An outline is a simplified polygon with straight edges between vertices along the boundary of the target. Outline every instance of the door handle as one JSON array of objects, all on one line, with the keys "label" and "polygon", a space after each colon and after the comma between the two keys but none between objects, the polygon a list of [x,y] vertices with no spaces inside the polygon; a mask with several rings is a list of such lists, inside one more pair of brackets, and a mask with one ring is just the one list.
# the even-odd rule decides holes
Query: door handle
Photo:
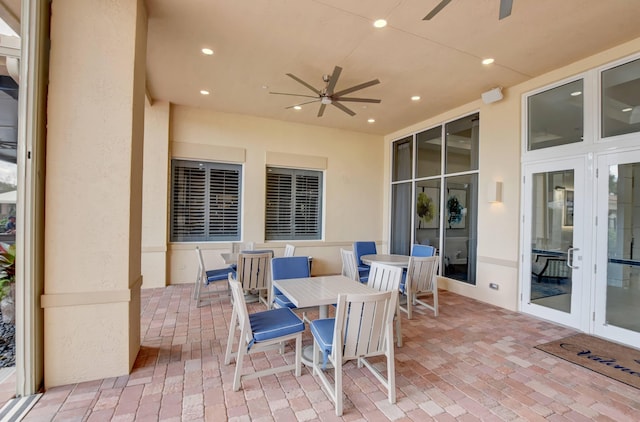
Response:
[{"label": "door handle", "polygon": [[581,250],[578,248],[568,248],[567,253],[567,266],[572,269],[579,269],[579,267],[575,265],[574,264],[574,252]]}]

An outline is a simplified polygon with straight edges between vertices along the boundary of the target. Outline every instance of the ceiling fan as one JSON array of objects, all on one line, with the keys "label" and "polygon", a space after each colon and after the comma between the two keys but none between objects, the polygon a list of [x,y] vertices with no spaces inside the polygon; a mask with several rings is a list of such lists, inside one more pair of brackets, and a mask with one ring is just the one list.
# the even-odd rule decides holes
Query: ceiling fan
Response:
[{"label": "ceiling fan", "polygon": [[[513,0],[500,0],[499,19],[500,20],[507,17],[511,14]],[[445,6],[451,2],[451,0],[442,0],[439,4],[424,17],[423,20],[430,20],[444,8]]]},{"label": "ceiling fan", "polygon": [[321,102],[317,117],[321,117],[323,114],[327,105],[332,105],[343,111],[351,116],[357,114],[341,103],[342,102],[381,103],[380,99],[346,97],[342,96],[380,83],[379,79],[376,79],[353,86],[353,87],[334,92],[335,87],[342,70],[342,68],[336,65],[331,75],[323,75],[322,79],[325,83],[325,87],[320,90],[315,88],[296,76],[290,73],[285,74],[315,93],[317,95],[310,95],[274,92],[270,92],[270,94],[304,97],[313,98],[312,100],[293,105],[285,108],[288,109],[316,102]]}]

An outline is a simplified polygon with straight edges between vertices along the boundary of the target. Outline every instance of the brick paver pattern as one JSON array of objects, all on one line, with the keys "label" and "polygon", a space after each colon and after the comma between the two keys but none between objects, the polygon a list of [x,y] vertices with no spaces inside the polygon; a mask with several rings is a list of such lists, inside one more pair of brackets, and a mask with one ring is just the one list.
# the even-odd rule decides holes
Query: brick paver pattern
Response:
[{"label": "brick paver pattern", "polygon": [[[636,389],[537,350],[533,346],[572,334],[574,330],[444,291],[440,295],[440,315],[418,308],[410,321],[402,314],[404,346],[396,349],[397,403],[389,405],[384,389],[369,372],[351,362],[344,367],[344,417],[336,418],[333,405],[307,367],[298,378],[291,372],[245,381],[240,391],[232,392],[234,364],[223,365],[231,312],[229,300],[196,308],[190,285],[177,285],[164,288],[142,290],[142,345],[131,374],[48,389],[24,421],[48,421],[325,421],[329,420],[372,421],[396,420],[409,421],[640,421],[640,391]],[[282,356],[276,351],[251,355],[245,365],[247,371],[293,361],[292,348],[289,344]],[[308,328],[304,333],[303,344],[313,344]],[[264,310],[264,305],[249,304],[249,312]]]}]

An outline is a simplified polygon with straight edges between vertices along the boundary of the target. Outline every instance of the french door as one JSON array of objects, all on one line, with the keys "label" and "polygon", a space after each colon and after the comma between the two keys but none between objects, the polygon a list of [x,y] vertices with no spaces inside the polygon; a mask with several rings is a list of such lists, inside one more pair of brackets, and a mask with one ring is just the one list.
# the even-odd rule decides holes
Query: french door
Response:
[{"label": "french door", "polygon": [[585,158],[572,158],[525,165],[523,170],[524,180],[522,251],[521,302],[521,311],[579,329],[586,329],[583,314],[585,296],[588,304],[588,294],[589,274],[588,267],[589,245],[585,244],[585,227],[588,219],[589,209],[585,206],[587,193],[585,187]]},{"label": "french door", "polygon": [[594,300],[593,334],[636,347],[640,347],[640,151],[628,152],[603,155],[598,158],[597,167],[597,230],[596,253],[596,282]]}]

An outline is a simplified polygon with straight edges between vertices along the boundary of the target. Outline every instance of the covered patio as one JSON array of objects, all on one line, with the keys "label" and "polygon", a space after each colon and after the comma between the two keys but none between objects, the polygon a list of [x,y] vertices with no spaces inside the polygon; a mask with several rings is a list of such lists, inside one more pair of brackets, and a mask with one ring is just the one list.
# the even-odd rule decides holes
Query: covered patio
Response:
[{"label": "covered patio", "polygon": [[[403,315],[404,347],[396,348],[397,404],[390,405],[383,390],[369,372],[350,362],[345,369],[345,403],[344,420],[457,420],[462,421],[535,420],[633,420],[640,405],[640,397],[636,389],[534,349],[535,345],[570,335],[573,330],[442,290],[440,315],[435,319],[430,311],[418,310],[411,321]],[[142,290],[141,349],[131,375],[49,388],[24,420],[31,421],[111,420],[116,421],[145,420],[176,421],[207,420],[279,420],[336,420],[333,407],[316,378],[305,367],[299,379],[288,373],[247,381],[239,392],[232,391],[234,365],[225,366],[223,360],[232,305],[225,301],[196,308],[190,284]],[[247,357],[246,370],[278,363],[282,358],[276,351]],[[250,312],[264,309],[263,305],[251,304]],[[308,345],[312,340],[307,328],[303,342]],[[289,346],[285,352],[284,359],[293,358]]]}]

